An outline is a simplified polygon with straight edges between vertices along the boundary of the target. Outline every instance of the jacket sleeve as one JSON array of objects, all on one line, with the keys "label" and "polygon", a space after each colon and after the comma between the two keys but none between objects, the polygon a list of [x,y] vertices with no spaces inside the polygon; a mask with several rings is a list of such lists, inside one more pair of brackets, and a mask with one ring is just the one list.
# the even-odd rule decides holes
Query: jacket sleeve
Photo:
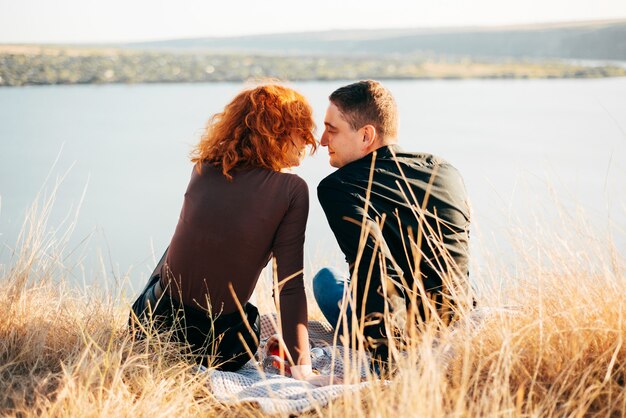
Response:
[{"label": "jacket sleeve", "polygon": [[[327,218],[328,222],[349,265],[351,277],[356,278],[356,298],[357,318],[364,307],[366,315],[375,315],[384,313],[385,298],[382,293],[381,282],[381,268],[384,267],[383,274],[393,277],[398,275],[382,235],[382,231],[377,219],[373,219],[372,215],[365,212],[365,201],[359,195],[350,193],[348,188],[335,179],[327,178],[320,183],[317,190],[319,200]],[[365,336],[375,340],[385,336],[383,323],[365,327]]]}]

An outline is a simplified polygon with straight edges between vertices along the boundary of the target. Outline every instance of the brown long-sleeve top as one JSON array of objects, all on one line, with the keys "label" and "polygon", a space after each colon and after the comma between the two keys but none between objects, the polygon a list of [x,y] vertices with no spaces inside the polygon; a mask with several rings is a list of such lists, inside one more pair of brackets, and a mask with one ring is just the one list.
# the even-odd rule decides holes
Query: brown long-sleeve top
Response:
[{"label": "brown long-sleeve top", "polygon": [[170,244],[162,277],[173,278],[173,283],[169,288],[171,295],[191,307],[210,310],[214,314],[236,312],[237,306],[229,288],[230,283],[241,305],[249,300],[262,270],[273,256],[276,260],[279,295],[283,338],[295,362],[301,352],[308,353],[307,307],[303,281],[303,249],[309,205],[308,187],[303,179],[293,174],[258,168],[245,168],[234,170],[232,182],[221,173],[221,169],[204,163],[199,173],[194,166],[177,226]]}]

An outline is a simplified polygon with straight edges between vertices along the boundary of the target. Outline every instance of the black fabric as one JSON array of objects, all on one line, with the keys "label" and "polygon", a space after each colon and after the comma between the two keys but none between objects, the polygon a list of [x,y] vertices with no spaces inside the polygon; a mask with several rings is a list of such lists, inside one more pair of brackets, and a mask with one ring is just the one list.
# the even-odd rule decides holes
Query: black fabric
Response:
[{"label": "black fabric", "polygon": [[225,371],[234,371],[243,366],[250,358],[248,351],[255,354],[260,336],[260,318],[257,307],[248,302],[243,307],[248,324],[247,326],[239,312],[219,315],[212,319],[207,312],[184,305],[175,299],[170,297],[165,292],[158,301],[154,294],[154,287],[161,276],[155,272],[150,278],[146,286],[133,305],[129,320],[129,327],[139,338],[143,337],[143,332],[137,321],[147,328],[155,327],[161,331],[173,330],[173,337],[178,341],[188,345],[195,361],[208,367],[213,366]]},{"label": "black fabric", "polygon": [[[404,296],[409,306],[409,291],[421,288],[422,298],[418,298],[417,311],[421,320],[428,320],[429,310],[424,307],[430,302],[449,319],[450,305],[455,302],[444,296],[444,277],[452,275],[467,282],[468,270],[468,248],[470,215],[464,183],[458,171],[449,163],[432,155],[403,152],[397,145],[381,147],[375,152],[342,167],[322,180],[317,189],[319,199],[331,228],[348,263],[351,277],[357,268],[357,289],[356,312],[361,312],[363,305],[371,320],[381,319],[376,323],[371,322],[364,329],[371,350],[382,358],[387,358],[385,326],[379,315],[384,312],[385,298],[382,294],[382,276],[391,278],[389,288]],[[362,225],[369,230],[369,234],[362,236]]]},{"label": "black fabric", "polygon": [[[143,313],[146,309],[146,302],[148,295],[152,300],[152,306],[155,306],[156,302],[156,298],[154,298],[154,286],[156,282],[160,280],[160,273],[166,259],[169,248],[169,246],[165,251],[157,265],[152,273],[145,286],[141,292],[139,296],[135,301],[132,306],[132,310],[139,318],[139,313]],[[129,325],[132,325],[132,314],[129,320]]]}]

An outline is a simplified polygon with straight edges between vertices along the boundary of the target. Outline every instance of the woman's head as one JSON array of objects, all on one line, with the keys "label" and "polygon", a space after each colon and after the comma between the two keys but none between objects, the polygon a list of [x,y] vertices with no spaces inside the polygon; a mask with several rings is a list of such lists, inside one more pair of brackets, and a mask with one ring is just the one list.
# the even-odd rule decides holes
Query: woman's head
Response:
[{"label": "woman's head", "polygon": [[242,91],[226,106],[222,112],[215,115],[209,120],[204,134],[192,154],[192,161],[197,164],[205,162],[219,166],[226,177],[231,178],[230,171],[236,167],[262,167],[278,171],[287,167],[298,165],[308,145],[316,150],[316,143],[313,134],[315,128],[311,107],[303,96],[292,89],[276,84],[266,84]]}]

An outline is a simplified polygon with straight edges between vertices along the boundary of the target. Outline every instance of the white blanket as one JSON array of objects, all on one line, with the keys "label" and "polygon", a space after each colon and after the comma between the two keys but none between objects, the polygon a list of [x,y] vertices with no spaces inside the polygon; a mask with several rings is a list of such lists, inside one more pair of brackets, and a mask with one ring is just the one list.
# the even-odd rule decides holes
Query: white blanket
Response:
[{"label": "white blanket", "polygon": [[[257,404],[264,413],[271,414],[280,413],[294,415],[325,406],[332,400],[347,392],[359,390],[368,386],[373,380],[368,370],[370,359],[363,359],[360,365],[354,364],[357,356],[351,349],[337,346],[333,350],[333,374],[343,378],[345,367],[344,361],[347,360],[352,370],[364,377],[369,376],[366,382],[350,385],[344,384],[316,387],[309,383],[282,376],[262,373],[256,362],[250,361],[241,369],[236,372],[224,372],[210,369],[210,381],[212,392],[219,401],[230,403],[252,402]],[[477,332],[492,318],[503,315],[514,316],[521,314],[521,310],[516,307],[502,307],[496,308],[483,307],[474,310],[463,320],[456,323],[445,341],[435,341],[433,345],[439,366],[445,369],[456,354],[457,348],[472,334]],[[333,330],[328,324],[317,321],[309,321],[309,334],[312,347],[327,347],[333,343]],[[261,320],[261,340],[266,339],[277,332],[274,327],[276,316],[262,315]]]},{"label": "white blanket", "polygon": [[[298,414],[322,407],[345,392],[355,391],[368,386],[369,382],[349,385],[345,384],[338,384],[321,387],[316,387],[310,383],[274,374],[264,374],[258,364],[251,360],[242,368],[236,372],[227,372],[215,370],[209,370],[210,376],[210,383],[212,392],[219,401],[231,403],[251,402],[257,404],[264,413],[271,414]],[[309,321],[309,333],[311,345],[315,347],[326,347],[333,343],[333,330],[329,325],[318,321]],[[341,346],[335,346],[333,360],[333,374],[341,378],[344,374],[344,358],[349,359],[351,363],[354,358],[352,351]],[[277,332],[274,330],[275,316],[262,315],[261,320],[261,340],[266,339]],[[367,376],[367,364],[360,364],[360,372],[362,377]]]}]

